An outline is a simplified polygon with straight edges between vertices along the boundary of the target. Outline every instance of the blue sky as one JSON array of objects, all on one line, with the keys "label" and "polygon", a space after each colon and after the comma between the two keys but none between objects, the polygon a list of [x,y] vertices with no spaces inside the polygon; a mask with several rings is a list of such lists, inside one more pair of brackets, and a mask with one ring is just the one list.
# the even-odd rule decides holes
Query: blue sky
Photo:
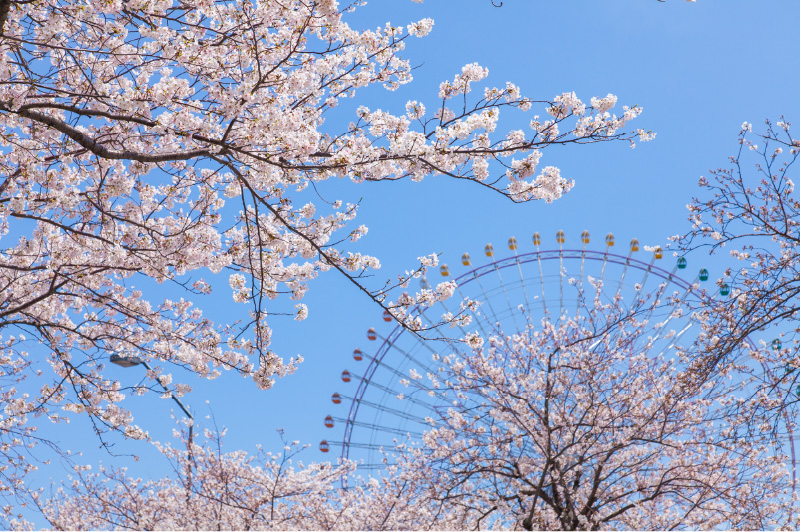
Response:
[{"label": "blue sky", "polygon": [[[555,165],[576,182],[573,192],[551,205],[539,202],[516,205],[477,186],[439,177],[416,183],[326,183],[321,189],[324,196],[361,203],[358,221],[370,227],[359,250],[378,256],[383,265],[376,282],[415,266],[417,256],[438,252],[457,274],[463,270],[457,261],[465,250],[477,260],[487,241],[499,249],[512,234],[519,240],[521,252],[534,250],[529,240],[534,230],[542,234],[543,248],[555,247],[555,232],[561,228],[576,246],[582,230],[589,229],[597,250],[604,235],[611,231],[622,244],[635,237],[645,244],[666,244],[668,236],[687,231],[686,206],[699,191],[696,181],[710,169],[724,166],[737,147],[737,134],[743,121],[753,122],[755,132],[766,118],[800,121],[800,69],[798,64],[800,3],[794,1],[699,0],[695,2],[646,0],[506,0],[500,9],[487,0],[375,0],[347,17],[353,28],[368,28],[432,17],[436,26],[427,38],[410,40],[405,54],[417,67],[414,82],[393,93],[379,89],[363,92],[356,103],[400,113],[409,98],[435,105],[439,82],[453,77],[464,64],[477,62],[490,70],[487,86],[515,82],[527,96],[543,100],[571,90],[586,102],[593,96],[618,95],[620,105],[641,105],[645,112],[632,124],[658,133],[655,140],[631,149],[625,142],[547,149],[541,164]],[[287,438],[313,444],[303,459],[310,461],[324,457],[315,450],[320,439],[330,436],[321,422],[332,406],[328,397],[341,388],[338,374],[351,364],[352,349],[367,346],[366,329],[382,325],[379,309],[343,279],[330,272],[311,284],[305,299],[311,313],[305,322],[274,318],[273,349],[286,358],[299,353],[306,359],[296,374],[280,380],[272,390],[260,392],[252,382],[230,374],[208,383],[186,378],[196,388],[184,398],[200,420],[212,412],[218,425],[228,427],[228,449],[279,446],[275,428],[284,427]],[[136,462],[97,451],[98,442],[79,418],[57,431],[68,448],[85,450],[84,462],[129,465],[134,475],[163,475],[166,463],[144,443],[118,441],[117,452],[140,454],[147,459]],[[172,402],[154,397],[126,399],[139,424],[158,439],[170,440]],[[230,300],[228,291],[220,286],[211,314],[226,320],[245,310]],[[690,269],[706,265],[716,277],[730,261],[698,252],[690,256]],[[109,374],[135,385],[141,368],[111,368]],[[345,124],[353,118],[343,105],[328,121]],[[64,477],[57,464],[39,472],[40,479]],[[498,132],[516,127],[501,116]]]}]

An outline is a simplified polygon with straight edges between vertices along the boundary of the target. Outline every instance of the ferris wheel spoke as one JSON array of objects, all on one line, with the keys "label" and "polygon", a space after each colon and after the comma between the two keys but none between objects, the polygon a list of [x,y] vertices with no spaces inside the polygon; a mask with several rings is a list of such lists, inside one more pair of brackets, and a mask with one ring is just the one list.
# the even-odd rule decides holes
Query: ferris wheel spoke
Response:
[{"label": "ferris wheel spoke", "polygon": [[559,278],[560,300],[560,307],[559,318],[564,315],[564,293],[563,295],[564,288],[563,284],[565,275],[565,270],[563,264],[563,253],[561,247],[559,249]]},{"label": "ferris wheel spoke", "polygon": [[644,270],[643,277],[639,284],[643,287],[646,286],[646,282],[657,257],[657,254],[654,253],[653,258],[652,256],[651,261],[648,265],[646,270]]},{"label": "ferris wheel spoke", "polygon": [[[408,361],[412,362],[429,373],[434,373],[434,370],[430,368],[427,364],[419,361],[415,357],[405,350],[397,346],[395,342],[375,333],[377,337],[384,341],[388,348],[396,350],[404,356]],[[418,345],[428,350],[434,355],[438,355],[438,353],[431,348],[427,342],[415,336],[415,340]],[[388,368],[389,366],[382,360],[372,359],[377,363],[382,365]]]},{"label": "ferris wheel spoke", "polygon": [[665,353],[674,348],[678,340],[692,327],[693,323],[689,322],[672,340],[670,344],[664,348],[662,348],[659,352],[657,356],[663,356]]},{"label": "ferris wheel spoke", "polygon": [[[453,352],[463,356],[463,354],[460,350],[458,345],[446,334],[442,334],[441,339],[451,348]],[[423,309],[420,309],[420,315],[425,318],[427,322],[433,325],[433,323],[430,319],[425,313]],[[463,336],[467,335],[467,331],[459,324],[459,328]],[[442,301],[441,303],[446,312],[450,312]],[[438,331],[439,327],[438,326],[434,328]]]},{"label": "ferris wheel spoke", "polygon": [[545,316],[549,314],[547,310],[544,283],[544,278],[541,253],[538,253],[538,244],[537,246],[537,254],[536,258],[538,266],[539,272],[540,287],[542,296],[542,304]]},{"label": "ferris wheel spoke", "polygon": [[[434,330],[438,332],[440,336],[436,339],[441,339],[449,344],[453,343],[451,338],[446,333],[442,333],[440,329],[443,327],[443,324],[435,322],[429,317],[423,308],[420,308],[418,313],[428,324],[432,326],[430,330]],[[446,313],[456,316],[457,314],[450,311],[444,301],[438,301],[439,305],[443,308]],[[458,327],[462,334],[466,336],[467,332],[459,322]]]},{"label": "ferris wheel spoke", "polygon": [[[382,432],[396,434],[402,436],[408,435],[414,437],[422,437],[422,432],[410,431],[396,428],[390,425],[382,425],[354,420],[349,420],[345,418],[331,417],[332,420],[343,424],[348,423],[356,427],[365,428]],[[405,419],[412,419],[410,416]]]},{"label": "ferris wheel spoke", "polygon": [[[515,313],[512,307],[508,293],[506,289],[506,285],[504,281],[497,260],[493,264],[493,268],[498,277],[499,283],[499,288],[502,292],[506,301],[508,310],[514,324],[515,329],[519,332],[519,327],[516,321]],[[491,244],[487,244],[485,251],[487,256],[493,257],[493,249]],[[516,241],[513,236],[509,241],[509,249],[516,250]],[[495,319],[495,323],[499,322],[499,316],[492,310]],[[504,267],[506,266],[505,261],[504,261]],[[488,302],[488,296],[486,296]]]},{"label": "ferris wheel spoke", "polygon": [[[652,299],[643,315],[645,316],[637,316],[638,319],[642,319],[648,323],[652,320],[654,315],[657,310],[661,310],[667,308],[664,304],[659,303],[663,295],[668,283],[660,283],[656,291],[647,295]],[[640,295],[645,289],[645,285],[647,274],[640,284],[641,288],[637,291],[637,295],[634,304],[636,306],[646,304],[645,298]],[[653,343],[658,339],[672,317],[672,312],[658,328],[655,335],[648,342]],[[649,267],[652,267],[652,261],[651,263]]]},{"label": "ferris wheel spoke", "polygon": [[603,256],[603,261],[599,278],[601,281],[604,280],[605,271],[608,260],[610,249],[615,243],[615,239],[613,233],[608,233],[605,238],[606,248],[605,252]]},{"label": "ferris wheel spoke", "polygon": [[617,289],[615,295],[616,300],[620,295],[625,278],[629,267],[630,267],[632,254],[634,251],[638,251],[638,241],[635,239],[631,241],[630,250],[628,255],[625,261],[623,269],[621,273],[620,278]]},{"label": "ferris wheel spoke", "polygon": [[[399,390],[385,386],[375,381],[370,381],[370,386],[374,387],[374,388],[384,392],[394,398],[397,398],[398,395],[403,395],[404,397],[401,401],[407,401],[427,410],[432,411],[436,411],[434,406],[427,402],[421,400],[413,395],[409,394],[402,390]],[[370,407],[372,403],[368,400],[362,398],[352,398],[352,400],[360,404],[366,404]]]},{"label": "ferris wheel spoke", "polygon": [[498,322],[497,314],[492,306],[491,301],[486,292],[480,280],[480,278],[476,273],[474,277],[478,284],[481,290],[484,300],[491,312],[494,323]]},{"label": "ferris wheel spoke", "polygon": [[584,288],[583,287],[584,271],[586,256],[586,244],[589,243],[589,235],[588,231],[584,231],[581,236],[582,246],[580,260],[579,278],[576,284],[578,292],[576,300],[576,312],[580,310],[580,308],[585,308]]},{"label": "ferris wheel spoke", "polygon": [[[582,252],[581,267],[581,275],[579,283],[576,284],[577,293],[576,298],[576,314],[580,312],[581,309],[589,309],[592,307],[586,303],[586,289],[583,283],[583,265],[585,258],[584,252]],[[592,295],[598,298],[602,292],[601,285],[598,288],[592,287],[595,291]]]},{"label": "ferris wheel spoke", "polygon": [[[664,331],[667,327],[670,322],[676,317],[676,312],[673,310],[662,324],[658,329],[653,339],[655,341],[659,339]],[[689,294],[689,290],[688,288],[684,290],[680,301],[683,301]],[[682,310],[680,315],[682,317]]]},{"label": "ferris wheel spoke", "polygon": [[[432,326],[430,330],[434,330],[440,333],[439,337],[447,340],[448,338],[447,334],[442,334],[440,330],[442,324],[433,321],[426,313],[424,309],[420,308],[418,314],[423,317],[428,324]],[[444,302],[445,301],[438,301],[439,305],[445,310],[445,313],[451,314],[456,317],[457,313],[452,313]],[[467,334],[467,332],[459,322],[458,327],[462,334],[463,335]]]},{"label": "ferris wheel spoke", "polygon": [[516,243],[513,248],[515,260],[517,267],[518,275],[519,273],[520,282],[523,293],[525,304],[525,308],[527,312],[527,316],[526,317],[530,315],[531,309],[530,303],[528,298],[524,275],[523,274],[521,265],[517,251]]},{"label": "ferris wheel spoke", "polygon": [[[473,309],[468,309],[473,318],[473,320],[478,326],[482,333],[484,337],[487,337],[488,335],[484,328],[483,329],[482,320],[477,313]],[[462,301],[468,299],[463,293],[460,287],[457,287],[457,290]]]},{"label": "ferris wheel spoke", "polygon": [[379,451],[383,450],[384,446],[383,445],[368,443],[351,442],[341,441],[325,440],[330,445],[337,445],[335,446],[343,445],[349,448],[364,449]]},{"label": "ferris wheel spoke", "polygon": [[608,261],[606,255],[603,260],[603,262],[600,275],[600,280],[603,281],[604,281],[605,269]]},{"label": "ferris wheel spoke", "polygon": [[500,270],[495,263],[495,270],[497,273],[500,283],[501,288],[506,300],[508,307],[509,312],[512,318],[513,323],[516,330],[520,331],[518,324],[517,325],[515,314],[510,301]]},{"label": "ferris wheel spoke", "polygon": [[[425,309],[420,305],[418,308],[418,314],[424,318],[429,324],[433,326],[432,329],[440,333],[439,339],[448,339],[448,334],[441,334],[440,328],[443,324],[435,322],[425,313]],[[451,312],[450,310],[443,300],[439,300],[438,303],[444,310],[444,312],[453,316],[457,316],[460,312]],[[458,283],[454,281],[462,302],[467,299],[463,294]],[[449,269],[446,265],[442,265],[441,270],[443,276],[449,276]],[[459,322],[458,326],[462,333],[462,335],[466,335],[468,333]],[[473,318],[477,318],[471,310],[472,309],[468,309],[473,316]],[[428,288],[426,280],[424,288]],[[465,256],[468,262],[468,256],[466,253]],[[467,261],[465,264],[469,264]]]},{"label": "ferris wheel spoke", "polygon": [[[377,368],[385,369],[401,379],[408,379],[409,376],[393,366],[382,361],[373,359],[374,362]],[[383,386],[375,382],[375,377],[373,373],[373,378],[365,380],[366,384],[379,389],[387,393],[393,394],[394,396],[402,394],[403,390],[397,390],[393,388]],[[401,383],[398,379],[397,384]],[[361,378],[365,379],[365,377]]]},{"label": "ferris wheel spoke", "polygon": [[[792,493],[795,494],[797,490],[797,469],[796,448],[795,444],[796,438],[793,432],[793,419],[790,419],[784,403],[784,407],[782,410],[788,435],[788,439],[790,448],[791,465],[792,473]],[[791,517],[791,512],[794,508],[794,503],[790,508],[790,519]],[[799,437],[796,441],[800,441]]]}]

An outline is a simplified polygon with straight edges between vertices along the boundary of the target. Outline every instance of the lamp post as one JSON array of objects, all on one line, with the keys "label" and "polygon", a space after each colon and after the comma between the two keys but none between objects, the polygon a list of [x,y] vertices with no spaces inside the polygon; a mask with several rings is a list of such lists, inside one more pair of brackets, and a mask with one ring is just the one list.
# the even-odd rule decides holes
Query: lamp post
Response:
[{"label": "lamp post", "polygon": [[[152,370],[151,366],[144,360],[136,356],[124,357],[117,354],[112,354],[109,361],[121,367],[127,368],[139,365],[143,365],[148,370]],[[184,413],[188,416],[191,421],[189,428],[189,442],[191,446],[193,435],[193,416],[185,405],[165,386],[157,379],[156,379],[166,393],[169,393],[171,397],[178,405]]]}]

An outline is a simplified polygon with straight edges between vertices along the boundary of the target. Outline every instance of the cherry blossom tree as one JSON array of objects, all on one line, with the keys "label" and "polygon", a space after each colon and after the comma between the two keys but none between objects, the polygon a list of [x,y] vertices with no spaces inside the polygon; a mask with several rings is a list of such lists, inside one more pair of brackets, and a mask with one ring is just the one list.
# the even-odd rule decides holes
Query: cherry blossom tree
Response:
[{"label": "cherry blossom tree", "polygon": [[311,510],[322,505],[332,508],[328,501],[340,487],[339,483],[345,473],[353,468],[353,464],[334,466],[327,463],[293,465],[293,459],[301,449],[297,442],[287,443],[284,451],[276,455],[264,451],[252,457],[243,452],[223,453],[221,447],[223,433],[207,431],[202,446],[192,442],[183,433],[184,450],[165,445],[158,447],[173,465],[175,476],[146,481],[129,476],[125,470],[101,470],[96,475],[83,468],[76,468],[76,476],[68,491],[62,488],[57,498],[42,507],[44,516],[54,528],[63,530],[124,528],[173,530],[178,529],[235,529],[244,530],[274,528],[282,529],[313,528],[318,519],[328,517]]},{"label": "cherry blossom tree", "polygon": [[[74,479],[70,485],[62,488],[49,500],[36,499],[48,523],[56,530],[95,529],[128,529],[193,530],[225,529],[338,530],[368,530],[439,528],[464,528],[464,522],[446,508],[430,508],[420,505],[419,490],[411,489],[411,474],[390,476],[380,480],[353,477],[356,462],[304,464],[296,458],[302,449],[298,442],[287,443],[282,452],[275,454],[259,450],[255,456],[239,451],[226,453],[222,451],[222,433],[206,430],[204,442],[190,441],[186,432],[182,434],[183,450],[166,445],[158,447],[174,467],[172,476],[147,481],[131,476],[123,469],[109,470],[101,468],[99,473],[92,473],[88,467],[76,467]],[[349,474],[349,485],[345,490],[341,481]]]},{"label": "cherry blossom tree", "polygon": [[739,151],[730,160],[730,167],[713,170],[710,177],[700,178],[700,187],[705,195],[696,197],[688,207],[693,228],[690,232],[675,239],[684,250],[706,249],[712,254],[722,251],[739,261],[742,266],[726,270],[726,278],[718,281],[730,285],[731,297],[705,309],[707,334],[707,368],[725,362],[749,334],[774,328],[777,337],[769,350],[764,350],[764,363],[778,370],[770,386],[783,388],[787,393],[787,405],[797,401],[798,369],[800,362],[797,318],[800,306],[800,199],[795,192],[792,176],[800,149],[800,141],[792,136],[789,122],[782,118],[774,124],[767,120],[763,133],[753,134],[751,124],[744,122],[739,135]]},{"label": "cherry blossom tree", "polygon": [[[658,307],[676,309],[668,293],[624,309],[620,302],[605,303],[598,297],[571,315],[529,323],[521,332],[506,335],[497,327],[488,338],[474,332],[465,339],[469,348],[442,357],[439,370],[424,375],[417,371],[407,380],[410,394],[433,394],[449,403],[418,445],[409,444],[399,465],[402,474],[435,475],[422,500],[449,508],[469,528],[581,529],[766,528],[791,524],[791,479],[787,476],[785,455],[774,435],[770,412],[781,400],[762,392],[758,385],[733,376],[749,363],[749,349],[740,350],[736,364],[709,374],[696,364],[698,344],[676,344],[679,334],[653,312]],[[753,397],[752,387],[761,391]]]},{"label": "cherry blossom tree", "polygon": [[[514,83],[473,93],[473,85],[487,77],[488,69],[472,63],[441,85],[431,113],[422,101],[409,101],[397,113],[360,106],[355,116],[336,107],[371,85],[391,90],[412,80],[409,60],[401,56],[408,38],[425,36],[433,27],[432,19],[362,31],[349,27],[345,17],[356,5],[338,6],[336,1],[158,0],[37,1],[0,0],[0,227],[4,245],[0,249],[0,370],[5,381],[0,449],[14,465],[0,466],[0,493],[20,492],[19,473],[28,467],[20,449],[37,441],[30,418],[64,420],[64,411],[89,414],[98,434],[115,429],[130,437],[146,437],[119,402],[129,391],[102,371],[109,354],[152,361],[154,366],[140,392],[165,386],[177,397],[189,390],[167,371],[174,366],[211,378],[224,368],[252,377],[258,387],[269,388],[275,379],[293,371],[301,356],[286,361],[270,349],[271,330],[266,313],[304,319],[309,311],[298,301],[319,272],[334,270],[353,282],[354,287],[412,330],[422,324],[405,318],[407,308],[450,296],[454,288],[449,282],[391,304],[389,294],[437,260],[423,257],[418,268],[380,286],[365,285],[364,274],[379,267],[379,259],[359,253],[352,245],[368,230],[354,223],[358,204],[320,201],[315,189],[341,177],[356,182],[436,178],[470,183],[518,202],[557,199],[574,185],[555,166],[539,164],[549,146],[652,138],[652,133],[627,127],[642,109],[630,106],[613,115],[617,97],[592,98],[589,106],[570,91],[546,101],[526,97]],[[233,326],[219,326],[203,314],[200,303],[223,274],[243,315]],[[528,130],[496,131],[501,111],[528,112],[536,108]],[[167,300],[154,283],[167,283],[175,296]]]}]

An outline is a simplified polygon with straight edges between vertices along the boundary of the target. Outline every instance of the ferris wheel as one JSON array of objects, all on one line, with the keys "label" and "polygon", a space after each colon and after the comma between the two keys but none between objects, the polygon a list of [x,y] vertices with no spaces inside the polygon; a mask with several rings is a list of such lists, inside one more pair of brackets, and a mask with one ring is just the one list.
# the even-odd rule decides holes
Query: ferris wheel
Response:
[{"label": "ferris wheel", "polygon": [[[521,332],[526,325],[540,322],[543,317],[556,318],[573,313],[586,306],[588,298],[643,313],[652,330],[648,331],[646,348],[656,356],[665,355],[695,341],[701,329],[690,308],[709,299],[729,297],[732,291],[725,282],[710,283],[708,270],[700,267],[690,282],[684,275],[689,271],[686,257],[668,262],[660,246],[645,252],[636,239],[631,240],[622,254],[611,252],[616,243],[613,234],[606,234],[604,250],[589,250],[590,236],[587,230],[580,235],[580,246],[567,248],[565,234],[558,230],[556,237],[557,248],[541,249],[542,238],[535,232],[532,241],[535,251],[520,253],[514,236],[508,240],[506,257],[498,258],[491,243],[484,247],[485,263],[477,266],[467,252],[461,258],[462,274],[443,263],[438,271],[444,280],[454,278],[459,288],[451,300],[438,303],[438,308],[417,308],[413,310],[430,328],[427,339],[408,331],[399,325],[391,326],[392,317],[384,312],[385,326],[369,328],[366,337],[368,343],[353,350],[351,361],[340,375],[340,389],[331,396],[332,413],[323,420],[328,434],[339,433],[320,442],[321,452],[337,452],[345,459],[357,460],[359,470],[379,470],[387,466],[391,450],[401,443],[418,439],[442,417],[449,404],[437,395],[409,395],[403,383],[411,370],[436,375],[438,354],[457,351],[460,347],[453,337],[468,333],[465,328],[452,330],[449,325],[437,326],[437,310],[456,314],[460,300],[468,298],[481,302],[468,328],[487,336],[498,329],[508,333]],[[748,354],[758,350],[750,340],[737,363],[751,365],[750,376],[740,384],[745,386],[757,381],[779,394],[783,375]],[[792,405],[787,405],[782,412],[782,439],[789,447],[794,488],[796,481]],[[780,349],[780,342],[776,340],[771,347]],[[427,280],[422,279],[422,287],[427,288]]]}]

